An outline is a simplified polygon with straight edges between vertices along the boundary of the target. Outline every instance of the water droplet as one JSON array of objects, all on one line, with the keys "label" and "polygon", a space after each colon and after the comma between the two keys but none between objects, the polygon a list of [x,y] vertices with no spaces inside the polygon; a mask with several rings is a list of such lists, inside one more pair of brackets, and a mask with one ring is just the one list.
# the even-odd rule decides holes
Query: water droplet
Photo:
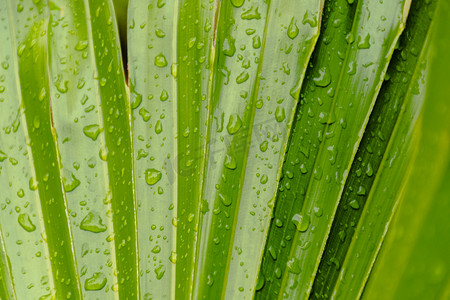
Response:
[{"label": "water droplet", "polygon": [[162,174],[160,171],[153,168],[149,169],[148,168],[145,172],[145,180],[148,185],[153,185],[160,181],[161,177],[162,179]]},{"label": "water droplet", "polygon": [[158,245],[156,245],[151,251],[152,253],[157,254],[161,252],[161,247]]},{"label": "water droplet", "polygon": [[104,288],[107,282],[107,278],[106,277],[103,273],[99,272],[97,272],[93,274],[92,277],[88,278],[85,280],[85,284],[84,286],[87,291],[95,291],[100,290]]},{"label": "water droplet", "polygon": [[232,135],[238,132],[242,125],[242,121],[238,114],[232,114],[231,116],[230,114],[229,121],[227,126],[227,130],[230,135]]},{"label": "water droplet", "polygon": [[288,260],[287,265],[289,272],[295,274],[300,274],[301,270],[300,261],[294,257],[292,257],[292,258]]},{"label": "water droplet", "polygon": [[64,189],[66,192],[70,192],[76,189],[80,184],[81,183],[79,179],[76,178],[74,174],[71,174],[71,178],[70,182],[66,177],[63,177],[63,183]]},{"label": "water droplet", "polygon": [[257,280],[256,287],[255,286],[256,291],[258,291],[262,289],[265,283],[265,279],[263,274],[260,272]]},{"label": "water droplet", "polygon": [[282,122],[285,118],[285,108],[283,107],[277,106],[276,110],[275,111],[275,115],[277,122]]},{"label": "water droplet", "polygon": [[305,232],[309,227],[310,223],[310,216],[308,215],[295,214],[292,218],[292,221],[295,226],[296,226],[297,230],[301,232]]},{"label": "water droplet", "polygon": [[176,252],[171,252],[171,255],[169,257],[170,263],[171,261],[174,265],[175,264],[177,259],[177,255]]},{"label": "water droplet", "polygon": [[160,266],[154,270],[157,279],[160,280],[162,279],[164,275],[166,270],[164,265],[160,264],[162,265],[158,265]]},{"label": "water droplet", "polygon": [[297,27],[295,18],[294,17],[292,18],[287,30],[287,34],[290,39],[294,39],[298,36],[299,32],[299,28]]},{"label": "water droplet", "polygon": [[249,75],[247,71],[243,71],[236,79],[236,83],[240,84],[248,80],[249,79]]},{"label": "water droplet", "polygon": [[358,48],[361,49],[366,49],[370,48],[370,34],[367,34],[364,38],[360,36],[358,36],[357,45]]},{"label": "water droplet", "polygon": [[259,147],[262,152],[263,152],[267,151],[268,147],[268,141],[263,141],[260,145],[260,147]]},{"label": "water droplet", "polygon": [[214,283],[214,279],[212,275],[210,273],[209,275],[208,273],[207,278],[206,284],[211,287]]},{"label": "water droplet", "polygon": [[162,122],[159,120],[158,119],[155,125],[155,132],[156,134],[160,134],[162,131]]},{"label": "water droplet", "polygon": [[21,227],[28,232],[33,232],[36,228],[36,227],[32,222],[29,215],[25,213],[23,213],[18,216],[18,221]]},{"label": "water droplet", "polygon": [[318,74],[313,78],[313,80],[316,86],[323,87],[324,87],[328,86],[331,82],[331,76],[327,67],[322,67],[318,70]]},{"label": "water droplet", "polygon": [[260,181],[261,184],[266,184],[268,181],[268,176],[264,174],[264,175],[261,176]]},{"label": "water droplet", "polygon": [[169,96],[168,97],[168,92],[164,89],[163,89],[160,96],[160,100],[163,102],[167,100]]},{"label": "water droplet", "polygon": [[193,37],[189,39],[188,44],[188,48],[190,49],[194,46],[196,41],[196,37]]},{"label": "water droplet", "polygon": [[162,8],[164,5],[165,7],[166,1],[167,0],[158,0],[157,2],[157,6],[158,8]]},{"label": "water droplet", "polygon": [[223,204],[224,205],[226,206],[230,206],[232,203],[232,199],[228,197],[226,197],[220,193],[218,193],[218,197]]},{"label": "water droplet", "polygon": [[92,233],[97,233],[106,231],[107,227],[102,223],[102,219],[101,218],[98,214],[91,212],[89,212],[84,218],[80,224],[80,229],[87,231],[94,232]]},{"label": "water droplet", "polygon": [[276,277],[276,278],[280,279],[282,275],[282,272],[280,268],[278,267],[277,267],[274,272],[274,273]]},{"label": "water droplet", "polygon": [[254,49],[259,49],[261,46],[261,40],[259,35],[257,35],[253,37],[252,41],[252,45]]},{"label": "water droplet", "polygon": [[235,39],[234,39],[231,37],[225,37],[223,44],[222,50],[224,54],[225,55],[231,57],[235,54],[236,50],[235,43]]},{"label": "water droplet", "polygon": [[165,57],[161,52],[159,55],[155,56],[154,64],[158,67],[162,68],[163,67],[167,66],[168,65],[167,61]]},{"label": "water droplet", "polygon": [[87,48],[88,46],[88,41],[86,40],[82,40],[78,42],[75,46],[75,50],[81,51]]},{"label": "water droplet", "polygon": [[276,251],[272,245],[271,244],[268,248],[268,251],[273,260],[276,260],[277,259],[277,255]]},{"label": "water droplet", "polygon": [[96,124],[91,124],[93,125],[88,125],[83,128],[83,131],[86,136],[90,138],[94,141],[97,139],[101,131],[100,128],[100,126]]},{"label": "water droplet", "polygon": [[245,0],[231,0],[232,5],[238,8],[239,7],[240,7],[244,4]]},{"label": "water droplet", "polygon": [[309,10],[307,10],[304,15],[302,22],[303,25],[309,24],[312,28],[316,27],[318,23],[317,22],[317,18],[316,14],[313,13]]},{"label": "water droplet", "polygon": [[226,154],[225,159],[224,166],[229,169],[232,170],[236,169],[237,165],[236,167],[236,159],[235,161],[234,157],[230,156],[231,155]]},{"label": "water droplet", "polygon": [[367,176],[371,177],[372,176],[374,171],[373,170],[371,163],[369,162],[367,166],[366,172]]},{"label": "water droplet", "polygon": [[164,31],[158,28],[158,29],[155,30],[155,32],[156,36],[160,38],[164,38],[166,34],[165,33]]},{"label": "water droplet", "polygon": [[255,19],[257,20],[261,19],[261,16],[258,10],[258,7],[254,8],[253,5],[251,8],[245,11],[241,14],[241,19],[246,20],[251,20]]},{"label": "water droplet", "polygon": [[366,194],[366,190],[363,186],[359,186],[357,193],[357,195],[364,195]]},{"label": "water droplet", "polygon": [[358,210],[360,207],[359,202],[355,199],[351,200],[349,203],[350,207],[351,207],[356,210]]}]

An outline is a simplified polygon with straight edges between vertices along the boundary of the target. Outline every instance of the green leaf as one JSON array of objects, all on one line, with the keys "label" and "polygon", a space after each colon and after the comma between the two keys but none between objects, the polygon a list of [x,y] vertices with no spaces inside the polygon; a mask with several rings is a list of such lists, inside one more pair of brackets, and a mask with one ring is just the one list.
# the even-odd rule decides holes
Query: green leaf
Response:
[{"label": "green leaf", "polygon": [[449,297],[449,287],[448,283],[449,247],[447,236],[450,229],[448,219],[450,208],[447,200],[450,199],[449,183],[450,169],[450,120],[448,116],[450,105],[446,84],[446,75],[450,70],[450,60],[448,56],[450,38],[447,20],[450,9],[448,1],[439,1],[434,15],[425,59],[427,63],[427,74],[425,83],[424,104],[418,123],[413,134],[417,137],[414,144],[415,156],[411,161],[407,179],[400,195],[398,208],[376,261],[363,295],[363,299],[420,299],[424,298],[437,299],[444,299]]},{"label": "green leaf", "polygon": [[0,141],[2,157],[0,173],[0,185],[3,192],[0,214],[0,219],[5,250],[10,262],[8,272],[13,280],[15,296],[20,299],[50,296],[59,298],[80,297],[80,286],[67,214],[67,204],[61,181],[58,153],[52,127],[47,66],[47,35],[48,13],[46,1],[21,2],[14,5],[12,1],[1,1],[0,8],[1,31],[6,41],[0,49],[2,87],[1,100],[1,128]]},{"label": "green leaf", "polygon": [[322,1],[312,1],[299,5],[291,1],[253,4],[249,1],[240,6],[226,1],[221,5],[217,37],[217,65],[215,71],[211,108],[210,141],[203,197],[209,208],[202,220],[194,298],[208,299],[217,297],[246,299],[252,297],[270,217],[286,144],[306,66],[316,42],[321,18]]},{"label": "green leaf", "polygon": [[152,297],[186,297],[192,293],[197,234],[201,204],[202,181],[206,150],[209,101],[211,88],[212,52],[216,7],[217,3],[203,0],[195,1],[160,1],[150,4],[139,1],[131,1],[129,11],[129,46],[130,85],[133,113],[133,128],[135,155],[136,193],[139,200],[138,207],[140,242],[141,271],[143,275],[141,294],[145,299]]},{"label": "green leaf", "polygon": [[[266,282],[261,293],[269,297],[300,298],[309,296],[321,256],[337,205],[362,134],[380,88],[385,71],[397,40],[403,28],[410,1],[397,1],[383,2],[363,1],[353,4],[343,2],[328,3],[330,11],[336,10],[336,14],[329,19],[333,27],[325,27],[322,41],[326,48],[318,48],[326,52],[314,64],[303,92],[302,101],[286,158],[274,220],[280,220],[285,226],[277,226],[276,221],[272,223],[271,230],[266,247],[265,261],[274,260],[265,268],[263,264],[261,279]],[[348,33],[349,19],[346,24],[337,14],[342,12],[352,18],[352,5],[357,5],[351,31]]]},{"label": "green leaf", "polygon": [[58,141],[64,186],[68,199],[79,272],[82,277],[83,297],[89,297],[89,293],[95,290],[98,296],[101,292],[106,297],[118,291],[119,296],[138,298],[136,216],[134,198],[129,110],[129,105],[124,77],[113,7],[111,1],[58,1],[58,7],[50,10],[49,45],[49,55],[50,71],[53,84],[51,90],[53,118]]},{"label": "green leaf", "polygon": [[[435,5],[423,2],[413,2],[404,33],[390,63],[385,82],[384,82],[346,182],[318,271],[318,276],[315,280],[312,293],[315,298],[325,298],[335,295],[350,299],[359,298],[396,205],[414,149],[411,145],[415,137],[412,129],[416,124],[423,103],[423,80],[426,69],[422,59],[424,46]],[[350,277],[359,279],[345,280]]]}]

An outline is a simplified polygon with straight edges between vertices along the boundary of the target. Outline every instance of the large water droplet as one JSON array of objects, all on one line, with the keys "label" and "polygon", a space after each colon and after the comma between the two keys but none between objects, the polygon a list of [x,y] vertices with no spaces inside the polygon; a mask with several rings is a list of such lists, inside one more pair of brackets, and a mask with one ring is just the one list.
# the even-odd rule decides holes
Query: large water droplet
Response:
[{"label": "large water droplet", "polygon": [[219,192],[218,197],[223,204],[223,205],[228,206],[230,206],[232,203],[232,199],[230,197],[226,197],[220,193]]},{"label": "large water droplet", "polygon": [[82,40],[78,42],[75,46],[75,50],[81,51],[87,48],[88,46],[88,41],[86,40]]},{"label": "large water droplet", "polygon": [[232,5],[236,7],[240,7],[244,4],[245,0],[231,0]]},{"label": "large water droplet", "polygon": [[101,218],[98,214],[91,212],[89,212],[84,218],[80,224],[80,229],[87,231],[94,232],[92,233],[97,233],[106,231],[107,227],[102,223],[102,219]]},{"label": "large water droplet", "polygon": [[230,156],[231,155],[226,154],[225,159],[224,166],[229,169],[232,170],[236,169],[237,165],[236,167],[236,159],[235,161],[234,157]]},{"label": "large water droplet", "polygon": [[313,78],[314,84],[320,87],[324,87],[328,86],[331,82],[331,76],[327,67],[322,67],[318,70],[318,74],[314,77]]},{"label": "large water droplet", "polygon": [[223,46],[222,50],[225,55],[231,57],[235,54],[236,50],[235,44],[235,40],[231,37],[226,37],[223,42]]},{"label": "large water droplet", "polygon": [[287,34],[290,39],[294,39],[298,36],[299,32],[299,28],[297,27],[295,18],[294,17],[292,18],[287,30]]},{"label": "large water droplet", "polygon": [[364,37],[360,36],[358,36],[357,43],[357,47],[360,49],[366,49],[370,48],[370,34],[368,34]]},{"label": "large water droplet", "polygon": [[159,55],[155,56],[154,64],[157,66],[162,68],[163,67],[167,66],[167,61],[165,57],[161,52]]},{"label": "large water droplet", "polygon": [[94,141],[97,139],[101,131],[100,128],[100,126],[96,124],[91,124],[93,125],[88,125],[83,128],[83,132],[86,136],[90,138]]},{"label": "large water droplet", "polygon": [[231,116],[230,114],[229,121],[227,127],[227,129],[228,133],[232,135],[238,132],[242,125],[242,121],[238,114],[232,114]]},{"label": "large water droplet", "polygon": [[19,215],[18,220],[19,223],[22,228],[28,232],[33,232],[36,228],[36,227],[32,222],[29,215],[25,213],[23,213]]},{"label": "large water droplet", "polygon": [[283,107],[277,106],[276,110],[275,111],[275,115],[277,122],[282,122],[285,118],[285,108]]},{"label": "large water droplet", "polygon": [[160,266],[154,270],[157,279],[160,280],[162,279],[164,275],[166,270],[164,265],[160,264],[162,265],[158,265]]},{"label": "large water droplet", "polygon": [[145,170],[145,179],[147,184],[149,185],[153,185],[157,183],[162,177],[162,173],[160,171],[153,168],[152,168]]},{"label": "large water droplet", "polygon": [[303,232],[304,232],[309,228],[310,222],[310,216],[308,215],[295,214],[292,218],[292,221],[296,227],[298,231]]},{"label": "large water droplet", "polygon": [[106,277],[103,273],[99,272],[97,272],[93,274],[92,277],[88,278],[85,280],[85,284],[84,286],[87,291],[95,291],[100,290],[104,288],[107,282],[107,278]]},{"label": "large water droplet", "polygon": [[80,180],[77,179],[74,174],[71,174],[71,178],[70,182],[66,177],[63,177],[63,183],[64,189],[66,192],[70,192],[76,189],[80,184],[81,183]]}]

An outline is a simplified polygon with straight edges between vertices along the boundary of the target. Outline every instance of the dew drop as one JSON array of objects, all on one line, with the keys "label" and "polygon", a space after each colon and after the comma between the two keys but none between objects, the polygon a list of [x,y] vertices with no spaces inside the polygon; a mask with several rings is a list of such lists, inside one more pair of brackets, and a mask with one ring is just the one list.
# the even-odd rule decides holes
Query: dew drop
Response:
[{"label": "dew drop", "polygon": [[283,107],[277,106],[276,110],[275,111],[275,117],[277,121],[278,122],[282,122],[285,118],[286,117],[285,114],[285,108]]},{"label": "dew drop", "polygon": [[162,179],[162,174],[160,171],[153,168],[152,168],[145,170],[145,180],[148,185],[153,185],[160,181],[161,177]]},{"label": "dew drop", "polygon": [[226,197],[220,193],[218,193],[218,197],[223,204],[223,205],[228,207],[229,206],[232,204],[232,199],[228,197]]},{"label": "dew drop", "polygon": [[229,120],[227,127],[227,130],[230,135],[232,135],[238,132],[242,125],[242,121],[238,114],[231,114]]},{"label": "dew drop", "polygon": [[299,28],[297,27],[295,18],[294,17],[292,18],[287,30],[287,34],[290,39],[294,39],[298,36],[299,32]]},{"label": "dew drop", "polygon": [[222,50],[224,54],[225,55],[231,57],[235,54],[236,50],[235,43],[235,39],[234,39],[231,37],[226,37],[223,42],[223,46]]},{"label": "dew drop", "polygon": [[83,132],[86,136],[90,138],[94,141],[97,139],[101,131],[100,128],[100,126],[96,124],[91,124],[93,125],[88,125],[83,128]]},{"label": "dew drop", "polygon": [[80,224],[80,229],[87,231],[94,232],[92,233],[97,233],[106,231],[107,227],[102,223],[102,219],[101,218],[98,214],[91,212],[89,212],[84,218]]},{"label": "dew drop", "polygon": [[107,282],[107,278],[106,277],[103,273],[99,272],[97,272],[93,274],[92,277],[88,278],[85,280],[85,284],[84,286],[87,291],[96,291],[100,290],[104,288]]},{"label": "dew drop", "polygon": [[314,77],[313,78],[313,82],[314,82],[316,86],[323,87],[324,87],[328,86],[331,82],[331,76],[327,67],[322,67],[318,70],[318,74]]},{"label": "dew drop", "polygon": [[236,169],[237,165],[236,164],[236,159],[235,161],[234,157],[230,156],[231,155],[226,154],[225,159],[224,166],[229,169],[232,170]]},{"label": "dew drop", "polygon": [[21,227],[28,232],[33,232],[36,228],[36,227],[32,222],[29,215],[25,213],[23,213],[18,216],[18,221]]},{"label": "dew drop", "polygon": [[238,8],[242,6],[244,4],[245,0],[231,0],[232,5]]},{"label": "dew drop", "polygon": [[154,64],[158,67],[162,68],[163,67],[167,66],[168,65],[167,61],[165,57],[161,52],[159,55],[155,56]]},{"label": "dew drop", "polygon": [[75,46],[75,50],[80,51],[81,51],[87,48],[88,46],[88,41],[86,40],[82,40],[78,42]]}]

